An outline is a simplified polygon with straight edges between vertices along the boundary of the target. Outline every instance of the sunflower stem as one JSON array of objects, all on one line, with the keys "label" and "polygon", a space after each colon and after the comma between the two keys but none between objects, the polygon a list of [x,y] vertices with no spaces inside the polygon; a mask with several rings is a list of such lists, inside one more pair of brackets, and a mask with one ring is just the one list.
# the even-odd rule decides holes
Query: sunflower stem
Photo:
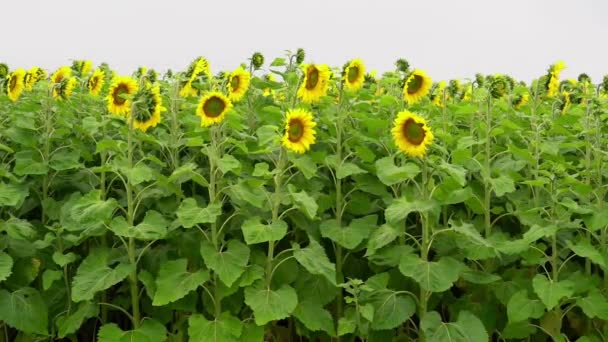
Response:
[{"label": "sunflower stem", "polygon": [[[208,190],[209,196],[209,203],[212,204],[216,203],[217,199],[217,186],[216,181],[217,162],[216,158],[220,158],[219,154],[217,138],[217,132],[218,128],[215,124],[211,130],[211,152],[209,155],[210,178]],[[219,318],[221,311],[221,301],[219,297],[219,279],[217,273],[213,271],[214,289],[213,298],[215,310],[215,317]],[[214,248],[219,253],[219,244],[217,218],[211,225],[211,237]]]},{"label": "sunflower stem", "polygon": [[[337,112],[336,133],[336,162],[339,163],[336,167],[342,163],[342,152],[343,147],[342,143],[343,123],[341,112],[343,100],[343,83],[341,83],[339,90],[339,100]],[[337,225],[341,230],[342,226],[343,201],[342,186],[342,181],[335,176],[336,200],[336,221]],[[344,278],[343,273],[343,253],[341,245],[335,244],[336,270],[336,280],[338,284],[342,283]],[[338,296],[336,304],[336,320],[339,320],[343,315],[343,292],[341,288],[338,292]],[[341,337],[338,337],[338,341],[341,341]],[[337,168],[335,173],[337,176]]]},{"label": "sunflower stem", "polygon": [[[421,214],[421,225],[422,234],[420,255],[423,262],[428,261],[428,254],[430,247],[429,237],[432,230],[432,226],[427,211]],[[418,314],[420,322],[422,322],[427,312],[428,300],[429,292],[420,286],[419,305],[419,310]],[[422,198],[426,200],[429,196],[428,191],[428,168],[426,159],[422,159]],[[426,342],[426,335],[419,329],[419,342]]]},{"label": "sunflower stem", "polygon": [[485,214],[484,217],[485,237],[489,238],[491,231],[491,194],[492,190],[490,181],[491,177],[491,155],[492,143],[491,139],[492,121],[492,98],[490,94],[488,94],[486,114],[486,131],[485,154],[485,164],[484,162],[485,173],[484,188],[485,186],[484,207]]},{"label": "sunflower stem", "polygon": [[[128,255],[132,268],[131,274],[129,275],[130,289],[132,309],[133,325],[135,329],[139,328],[140,322],[139,294],[137,274],[136,249],[136,243],[134,238],[130,237],[128,241]],[[134,210],[133,191],[130,179],[127,179],[126,185],[127,205],[127,221],[129,226],[134,226]],[[128,155],[128,166],[131,170],[133,166],[133,117],[129,114],[128,121],[128,147],[127,151]]]},{"label": "sunflower stem", "polygon": [[[276,172],[274,178],[274,187],[275,185],[274,193],[272,196],[272,224],[277,224],[279,220],[279,212],[281,201],[281,195],[282,179],[284,171],[285,163],[285,152],[282,146],[279,151],[279,158],[276,167]],[[266,268],[266,280],[267,288],[270,288],[272,279],[272,274],[274,259],[274,246],[275,240],[269,240],[268,250]]]},{"label": "sunflower stem", "polygon": [[[588,103],[586,103],[585,120],[585,142],[586,140],[585,149],[585,168],[586,172],[585,179],[585,184],[590,187],[592,182],[591,176],[592,164],[592,154],[591,127],[590,120],[591,118],[590,107]],[[589,258],[585,258],[585,275],[591,275],[591,263]],[[587,243],[591,244],[591,238],[590,233],[587,229],[585,232],[585,238]],[[591,195],[587,198],[589,205],[592,201]]]}]

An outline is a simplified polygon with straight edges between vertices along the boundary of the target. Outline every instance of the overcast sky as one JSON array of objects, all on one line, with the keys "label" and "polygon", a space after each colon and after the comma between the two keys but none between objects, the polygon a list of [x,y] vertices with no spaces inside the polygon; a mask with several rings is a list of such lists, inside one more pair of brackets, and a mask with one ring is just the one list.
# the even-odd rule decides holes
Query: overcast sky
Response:
[{"label": "overcast sky", "polygon": [[544,73],[548,65],[558,60],[564,60],[568,68],[563,73],[564,77],[574,77],[585,71],[597,82],[608,72],[608,1],[604,0],[457,0],[414,1],[404,0],[232,0],[214,1],[176,0],[168,1],[146,0],[5,0],[1,6],[2,46],[0,50],[0,61],[6,62],[13,68],[37,65],[50,69],[69,63],[71,59],[91,59],[95,64],[105,61],[121,73],[129,73],[141,64],[160,70],[185,68],[194,57],[202,55],[210,61],[213,72],[235,68],[255,51],[261,51],[269,61],[290,49],[305,48],[307,61],[340,66],[351,58],[361,57],[369,68],[380,72],[393,69],[394,61],[401,57],[406,58],[412,66],[425,70],[434,80],[471,77],[475,73],[508,73],[519,79],[530,80]]}]

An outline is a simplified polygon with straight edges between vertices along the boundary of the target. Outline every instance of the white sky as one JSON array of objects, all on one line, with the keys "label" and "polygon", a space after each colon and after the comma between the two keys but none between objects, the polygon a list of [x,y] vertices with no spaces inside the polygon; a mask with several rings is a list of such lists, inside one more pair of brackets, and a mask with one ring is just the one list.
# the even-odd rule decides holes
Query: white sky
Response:
[{"label": "white sky", "polygon": [[561,59],[568,65],[563,77],[574,77],[585,71],[598,83],[608,71],[608,0],[419,0],[415,1],[405,0],[223,0],[206,1],[184,0],[5,0],[1,5],[0,21],[2,29],[0,60],[8,63],[11,68],[39,65],[48,69],[71,63],[71,59],[91,59],[95,64],[105,61],[121,73],[129,73],[141,64],[162,71],[168,68],[179,70],[185,68],[191,60],[200,54],[210,61],[213,72],[233,69],[257,50],[264,54],[268,63],[275,57],[281,57],[285,50],[303,47],[307,53],[307,61],[340,66],[351,58],[361,57],[369,68],[382,72],[393,68],[395,60],[403,56],[415,67],[426,70],[434,80],[473,76],[475,72],[488,73],[504,72],[524,81],[535,78],[544,73],[548,65]]}]

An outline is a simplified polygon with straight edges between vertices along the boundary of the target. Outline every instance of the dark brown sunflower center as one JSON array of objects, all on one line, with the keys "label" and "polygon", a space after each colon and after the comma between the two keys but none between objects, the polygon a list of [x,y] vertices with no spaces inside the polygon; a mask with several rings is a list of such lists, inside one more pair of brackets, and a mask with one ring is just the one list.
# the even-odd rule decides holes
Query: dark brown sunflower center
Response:
[{"label": "dark brown sunflower center", "polygon": [[426,133],[424,129],[422,124],[414,122],[414,119],[410,118],[403,124],[402,129],[403,136],[407,141],[413,145],[420,145],[424,140]]},{"label": "dark brown sunflower center", "polygon": [[309,67],[307,74],[306,81],[306,86],[305,84],[306,89],[310,90],[314,89],[317,85],[319,81],[319,72],[317,68],[313,66],[314,67]]},{"label": "dark brown sunflower center", "polygon": [[422,86],[424,81],[422,76],[418,75],[414,75],[412,79],[408,82],[407,89],[407,93],[411,95],[416,93],[420,90]]},{"label": "dark brown sunflower center", "polygon": [[96,89],[99,82],[99,78],[97,77],[92,77],[89,81],[89,85],[92,90]]},{"label": "dark brown sunflower center", "polygon": [[208,117],[214,118],[220,116],[225,109],[226,107],[226,103],[220,98],[216,96],[212,96],[204,103],[203,108],[204,114]]},{"label": "dark brown sunflower center", "polygon": [[240,77],[238,76],[233,76],[232,78],[231,76],[230,85],[231,89],[233,92],[237,90],[238,90],[240,83]]},{"label": "dark brown sunflower center", "polygon": [[355,82],[359,77],[359,67],[357,66],[351,66],[348,71],[347,78],[348,82],[351,83]]},{"label": "dark brown sunflower center", "polygon": [[112,95],[113,96],[114,104],[119,105],[123,105],[126,101],[126,100],[125,96],[129,94],[129,89],[127,85],[123,83],[120,84],[114,88]]},{"label": "dark brown sunflower center", "polygon": [[17,84],[18,76],[16,75],[12,75],[9,82],[9,88],[11,91],[15,89]]},{"label": "dark brown sunflower center", "polygon": [[304,125],[300,119],[292,119],[289,121],[288,136],[289,140],[294,143],[299,142],[302,137],[304,133]]}]

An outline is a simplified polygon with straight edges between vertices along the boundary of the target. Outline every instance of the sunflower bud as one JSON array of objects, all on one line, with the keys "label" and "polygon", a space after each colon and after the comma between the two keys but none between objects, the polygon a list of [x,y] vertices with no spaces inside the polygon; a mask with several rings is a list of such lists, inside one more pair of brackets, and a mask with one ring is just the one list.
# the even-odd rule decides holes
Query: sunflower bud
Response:
[{"label": "sunflower bud", "polygon": [[145,76],[147,80],[151,83],[155,83],[158,79],[158,73],[153,69],[149,69],[146,74]]},{"label": "sunflower bud", "polygon": [[3,63],[0,63],[0,80],[4,80],[7,77],[9,69],[7,64]]},{"label": "sunflower bud", "polygon": [[475,83],[476,83],[478,87],[483,87],[485,83],[485,79],[483,75],[479,73],[476,73],[475,76]]},{"label": "sunflower bud", "polygon": [[504,96],[508,92],[509,88],[509,83],[505,77],[501,75],[497,75],[495,76],[488,76],[487,81],[489,86],[489,90],[493,98],[500,98]]},{"label": "sunflower bud", "polygon": [[578,75],[577,80],[582,83],[591,83],[591,79],[589,75],[585,73],[582,73]]},{"label": "sunflower bud", "polygon": [[170,69],[169,69],[165,72],[164,77],[165,79],[169,79],[173,78],[173,71]]},{"label": "sunflower bud", "polygon": [[298,48],[296,54],[296,62],[298,65],[304,62],[305,58],[305,53],[304,49],[300,48]]},{"label": "sunflower bud", "polygon": [[261,67],[264,63],[264,57],[260,52],[256,52],[252,55],[251,60],[251,62],[255,70],[257,70],[261,68]]},{"label": "sunflower bud", "polygon": [[601,84],[601,89],[604,93],[608,93],[608,75],[605,75]]},{"label": "sunflower bud", "polygon": [[406,73],[409,71],[409,67],[410,67],[409,63],[406,59],[400,58],[395,63],[395,65],[399,71]]},{"label": "sunflower bud", "polygon": [[448,84],[447,90],[449,95],[453,98],[458,98],[459,92],[461,90],[461,86],[459,80],[455,79],[456,80],[450,80]]}]

